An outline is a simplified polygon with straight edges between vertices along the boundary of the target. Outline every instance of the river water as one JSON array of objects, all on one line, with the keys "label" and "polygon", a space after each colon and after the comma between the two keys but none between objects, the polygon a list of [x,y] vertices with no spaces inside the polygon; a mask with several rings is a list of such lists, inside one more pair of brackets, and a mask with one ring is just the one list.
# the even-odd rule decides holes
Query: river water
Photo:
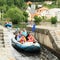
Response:
[{"label": "river water", "polygon": [[41,46],[41,51],[37,53],[29,53],[22,51],[20,51],[12,46],[12,53],[16,60],[56,60],[60,60],[60,59],[58,59],[58,57],[53,54],[47,49],[43,46]]},{"label": "river water", "polygon": [[60,60],[60,59],[57,58],[59,57],[57,57],[45,48],[43,48],[45,47],[41,48],[41,51],[37,53],[28,53],[23,51],[19,51],[18,49],[12,47],[12,53],[16,60]]}]

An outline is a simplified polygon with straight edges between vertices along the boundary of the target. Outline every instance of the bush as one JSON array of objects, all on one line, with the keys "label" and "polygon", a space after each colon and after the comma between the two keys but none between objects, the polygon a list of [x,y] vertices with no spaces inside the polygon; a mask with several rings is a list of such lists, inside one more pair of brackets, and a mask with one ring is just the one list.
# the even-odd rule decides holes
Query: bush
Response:
[{"label": "bush", "polygon": [[27,5],[25,2],[22,7],[23,10],[26,10],[28,6]]},{"label": "bush", "polygon": [[57,20],[57,18],[56,17],[52,17],[51,19],[51,23],[54,24],[56,24]]},{"label": "bush", "polygon": [[23,14],[25,18],[24,17],[24,22],[25,22],[29,21],[27,20],[28,16],[28,13],[24,11]]},{"label": "bush", "polygon": [[38,23],[42,21],[41,17],[35,16],[34,19],[35,19],[35,23],[40,24]]},{"label": "bush", "polygon": [[23,14],[25,17],[28,17],[28,13],[24,11]]}]

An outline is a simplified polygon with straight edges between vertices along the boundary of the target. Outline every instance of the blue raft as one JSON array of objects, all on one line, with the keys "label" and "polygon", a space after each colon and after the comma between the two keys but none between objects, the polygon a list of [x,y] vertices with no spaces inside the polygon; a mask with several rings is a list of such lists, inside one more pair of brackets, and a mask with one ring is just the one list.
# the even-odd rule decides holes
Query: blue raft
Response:
[{"label": "blue raft", "polygon": [[28,52],[35,52],[40,51],[40,47],[41,48],[39,43],[38,42],[32,43],[34,42],[26,42],[22,44],[19,42],[18,43],[15,39],[13,40],[12,41],[13,45],[16,47],[18,47],[18,49],[21,49]]},{"label": "blue raft", "polygon": [[12,24],[5,24],[5,27],[12,27]]}]

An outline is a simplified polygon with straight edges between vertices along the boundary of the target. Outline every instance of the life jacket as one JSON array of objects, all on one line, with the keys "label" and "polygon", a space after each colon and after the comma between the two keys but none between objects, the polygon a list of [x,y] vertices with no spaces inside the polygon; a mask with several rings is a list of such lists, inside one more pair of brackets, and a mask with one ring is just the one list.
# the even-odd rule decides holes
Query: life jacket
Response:
[{"label": "life jacket", "polygon": [[26,42],[26,39],[23,35],[20,39],[20,43]]},{"label": "life jacket", "polygon": [[34,37],[31,35],[29,35],[28,38],[28,42],[34,42]]}]

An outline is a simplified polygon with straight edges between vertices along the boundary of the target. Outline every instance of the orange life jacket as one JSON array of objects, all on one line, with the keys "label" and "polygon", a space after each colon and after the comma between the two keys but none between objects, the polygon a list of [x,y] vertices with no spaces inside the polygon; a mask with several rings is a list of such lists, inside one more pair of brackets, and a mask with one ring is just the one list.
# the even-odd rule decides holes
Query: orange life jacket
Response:
[{"label": "orange life jacket", "polygon": [[20,43],[26,42],[26,39],[23,35],[20,39]]},{"label": "orange life jacket", "polygon": [[34,42],[35,39],[34,38],[32,35],[29,35],[28,38],[28,42]]}]

